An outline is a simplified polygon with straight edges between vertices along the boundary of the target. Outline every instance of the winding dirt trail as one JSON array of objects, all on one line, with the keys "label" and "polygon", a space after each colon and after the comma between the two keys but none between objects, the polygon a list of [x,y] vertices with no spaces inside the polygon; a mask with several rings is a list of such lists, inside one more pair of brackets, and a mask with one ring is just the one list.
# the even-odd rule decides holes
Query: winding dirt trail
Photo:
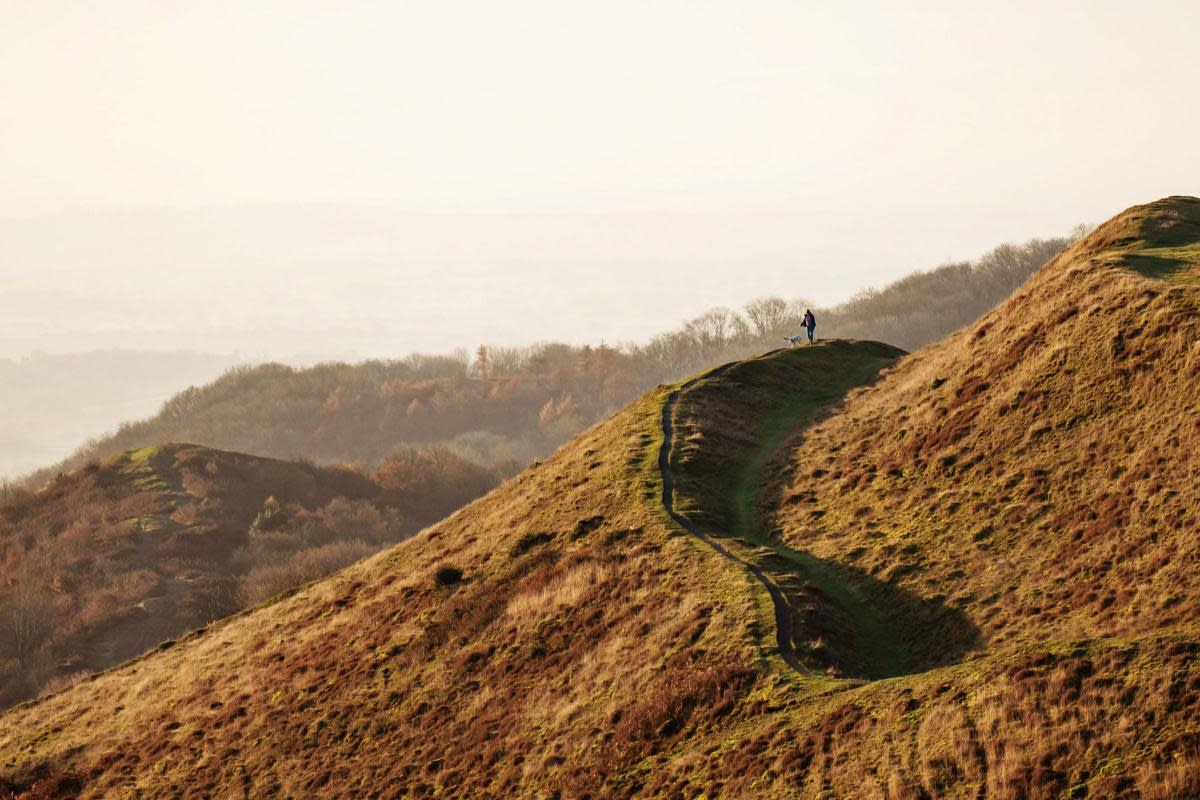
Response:
[{"label": "winding dirt trail", "polygon": [[660,450],[658,462],[662,480],[662,504],[672,519],[682,527],[724,558],[745,568],[768,592],[774,608],[775,638],[780,656],[795,671],[806,677],[812,677],[812,673],[803,663],[797,654],[789,636],[786,632],[792,629],[792,613],[783,592],[760,567],[735,554],[713,539],[688,518],[674,510],[674,480],[670,462],[670,456],[674,442],[674,415],[680,396],[698,382],[720,375],[739,362],[732,362],[709,371],[682,384],[668,396],[662,411],[663,442]]},{"label": "winding dirt trail", "polygon": [[[916,672],[946,663],[944,644],[934,640],[951,625],[968,641],[977,636],[969,620],[952,608],[931,606],[929,601],[829,559],[789,547],[763,532],[756,517],[755,495],[764,487],[764,469],[794,437],[853,388],[870,384],[881,368],[896,358],[873,344],[829,340],[811,349],[775,351],[712,369],[674,388],[661,406],[662,445],[658,456],[663,508],[676,523],[725,559],[741,566],[766,590],[773,604],[776,648],[791,670],[810,679],[832,674],[853,681],[867,682]],[[696,451],[695,475],[682,463],[672,464],[677,424],[683,425],[693,407],[700,415],[694,420],[700,437],[708,424],[711,438]],[[809,656],[807,640],[818,642],[829,635],[832,673],[819,657]],[[707,510],[695,520],[676,508],[676,499],[686,508],[685,500]],[[704,414],[737,413],[725,431],[720,417],[705,418]],[[713,395],[728,391],[751,394],[722,399]],[[805,391],[794,391],[798,381],[804,383]],[[819,348],[836,348],[822,355]]]}]

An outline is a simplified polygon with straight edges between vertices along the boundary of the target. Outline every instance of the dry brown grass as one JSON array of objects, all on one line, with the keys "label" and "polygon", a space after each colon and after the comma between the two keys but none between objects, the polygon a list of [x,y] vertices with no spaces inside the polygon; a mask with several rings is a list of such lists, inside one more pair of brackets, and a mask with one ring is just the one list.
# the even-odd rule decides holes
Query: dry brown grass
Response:
[{"label": "dry brown grass", "polygon": [[1156,215],[1176,212],[1200,218],[1196,202],[1173,201],[1130,210],[1069,249],[1010,300],[969,328],[904,360],[874,386],[849,398],[841,412],[806,433],[791,455],[790,475],[769,505],[778,510],[773,523],[788,544],[866,571],[920,596],[962,608],[993,645],[1011,645],[1064,637],[1130,636],[1166,628],[1200,612],[1200,595],[1190,589],[1199,560],[1195,493],[1200,467],[1200,410],[1193,384],[1200,373],[1200,295],[1196,289],[1145,277],[1120,265],[1127,246]]},{"label": "dry brown grass", "polygon": [[[1100,231],[1023,290],[1024,298],[941,345],[899,364],[877,386],[853,393],[830,419],[795,433],[790,470],[772,482],[780,534],[795,546],[884,583],[859,599],[882,598],[898,586],[930,608],[957,607],[987,634],[987,648],[947,665],[884,680],[850,681],[799,676],[771,658],[770,608],[743,571],[669,524],[659,505],[655,466],[663,388],[577,438],[552,457],[406,543],[157,652],[0,717],[0,791],[34,797],[374,796],[780,798],[1166,798],[1194,794],[1200,730],[1200,653],[1194,509],[1200,506],[1193,383],[1200,371],[1192,290],[1106,267],[1097,249],[1145,216],[1144,208]],[[919,641],[929,664],[948,629],[914,632],[914,617],[896,612],[887,635]],[[720,427],[700,419],[687,463],[703,463]],[[1136,316],[1119,348],[1108,326],[1118,312]],[[462,571],[456,582],[434,580],[447,563]]]},{"label": "dry brown grass", "polygon": [[918,772],[923,786],[931,794],[944,796],[946,788],[965,782],[975,783],[983,776],[983,760],[977,732],[961,707],[955,706],[938,706],[925,714],[918,728],[917,739]]},{"label": "dry brown grass", "polygon": [[555,613],[563,607],[576,604],[597,585],[606,582],[612,570],[604,564],[589,561],[577,565],[568,572],[551,578],[544,586],[531,588],[510,600],[504,612],[519,625],[536,622],[544,615]]},{"label": "dry brown grass", "polygon": [[1167,761],[1147,762],[1137,771],[1136,784],[1142,800],[1189,800],[1200,796],[1200,751],[1194,747],[1189,750],[1175,752]]}]

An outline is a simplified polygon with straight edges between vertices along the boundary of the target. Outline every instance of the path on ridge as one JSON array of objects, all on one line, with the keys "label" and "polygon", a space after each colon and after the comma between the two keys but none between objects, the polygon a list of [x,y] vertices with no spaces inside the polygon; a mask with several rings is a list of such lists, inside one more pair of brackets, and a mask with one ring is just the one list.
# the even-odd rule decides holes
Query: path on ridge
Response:
[{"label": "path on ridge", "polygon": [[723,557],[744,567],[768,592],[774,608],[775,636],[780,655],[791,668],[805,676],[813,675],[796,653],[790,637],[784,632],[792,629],[792,613],[783,592],[760,567],[735,554],[707,534],[689,519],[674,510],[674,479],[670,463],[670,456],[674,441],[674,427],[673,418],[680,396],[699,381],[721,375],[737,362],[731,362],[694,378],[679,386],[668,397],[662,409],[663,442],[659,454],[659,468],[662,480],[662,504],[672,519]]},{"label": "path on ridge", "polygon": [[[753,518],[753,496],[761,482],[761,472],[766,462],[804,421],[835,398],[790,395],[790,399],[767,410],[761,419],[757,446],[737,463],[738,474],[733,488],[734,520],[727,530],[708,532],[675,508],[676,479],[670,462],[675,443],[676,413],[684,396],[700,382],[714,379],[747,362],[735,361],[708,371],[681,384],[669,394],[662,408],[663,439],[658,461],[662,482],[662,505],[672,519],[722,557],[740,565],[767,591],[773,605],[776,646],[781,657],[794,671],[808,678],[816,675],[800,656],[792,639],[797,620],[788,596],[778,581],[795,577],[820,590],[836,607],[851,630],[858,669],[850,670],[860,677],[876,678],[905,673],[906,647],[885,620],[882,610],[863,588],[835,564],[786,547],[761,534]],[[769,550],[786,567],[770,567],[775,577],[753,560],[734,551],[741,548],[732,542]],[[865,373],[854,380],[857,385],[870,379]],[[779,353],[769,353],[760,358],[772,358]],[[729,547],[721,539],[732,539]]]}]

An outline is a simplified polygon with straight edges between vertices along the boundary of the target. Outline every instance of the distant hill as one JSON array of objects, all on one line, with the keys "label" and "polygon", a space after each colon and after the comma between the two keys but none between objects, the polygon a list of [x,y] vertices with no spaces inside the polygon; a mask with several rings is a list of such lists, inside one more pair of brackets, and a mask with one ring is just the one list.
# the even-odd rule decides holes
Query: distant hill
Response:
[{"label": "distant hill", "polygon": [[399,540],[492,488],[495,476],[446,452],[399,452],[373,475],[250,456],[189,445],[168,445],[127,452],[53,480],[36,493],[8,492],[0,507],[0,706],[128,659],[182,633],[335,570]]},{"label": "distant hill", "polygon": [[[303,370],[276,364],[235,368],[213,383],[176,394],[153,418],[123,425],[117,433],[91,443],[56,468],[40,471],[32,480],[35,485],[58,472],[116,452],[166,441],[191,441],[212,447],[283,458],[302,456],[322,462],[376,462],[400,445],[444,444],[462,456],[510,474],[659,383],[675,380],[718,361],[744,357],[777,347],[785,335],[799,333],[804,303],[765,297],[748,305],[742,313],[717,308],[643,345],[579,347],[551,343],[525,348],[483,348],[468,356],[414,356],[391,362],[375,361],[354,365],[330,363]],[[908,277],[881,290],[871,290],[834,309],[817,309],[819,337],[877,338],[913,350],[975,321],[1071,241],[1064,238],[1001,246],[973,263],[952,264]]]},{"label": "distant hill", "polygon": [[125,350],[103,350],[68,354],[34,354],[16,361],[0,358],[0,480],[11,479],[63,460],[84,442],[110,433],[122,422],[152,414],[183,387],[209,383],[238,362],[233,356],[192,352],[156,352]]},{"label": "distant hill", "polygon": [[184,796],[511,797],[1191,798],[1200,794],[1200,593],[1194,553],[1200,464],[1195,392],[1200,315],[1200,199],[1172,198],[1125,212],[1072,246],[978,323],[911,357],[879,343],[834,341],[737,360],[648,393],[481,499],[384,553],[0,717],[0,778],[16,797]]}]

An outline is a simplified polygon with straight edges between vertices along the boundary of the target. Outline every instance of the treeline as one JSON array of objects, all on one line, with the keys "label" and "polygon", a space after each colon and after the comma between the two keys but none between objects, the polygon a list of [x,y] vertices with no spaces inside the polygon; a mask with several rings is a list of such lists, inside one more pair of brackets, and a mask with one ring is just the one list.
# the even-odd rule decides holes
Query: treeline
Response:
[{"label": "treeline", "polygon": [[1081,225],[1068,237],[1032,240],[1020,245],[1007,244],[997,247],[976,261],[947,264],[931,271],[914,273],[881,289],[871,289],[858,293],[850,301],[822,313],[828,334],[836,337],[880,340],[912,352],[972,323],[1008,297],[1031,275],[1087,230]]},{"label": "treeline", "polygon": [[[302,456],[320,461],[375,464],[398,446],[442,444],[456,454],[506,474],[551,451],[569,437],[658,383],[669,382],[718,362],[781,346],[784,335],[798,333],[804,302],[773,297],[756,300],[740,311],[715,308],[641,345],[578,347],[555,343],[513,348],[481,346],[475,354],[413,355],[399,360],[320,365],[302,370],[276,364],[236,368],[206,387],[189,389],[172,398],[155,418],[123,426],[115,435],[89,443],[63,465],[31,476],[35,484],[59,471],[120,450],[162,442],[186,442],[283,458]],[[956,263],[908,276],[884,288],[864,291],[842,305],[816,311],[819,337],[878,339],[912,351],[968,324],[1012,293],[1022,282],[1072,240],[1065,237],[998,247],[975,262]]]}]

